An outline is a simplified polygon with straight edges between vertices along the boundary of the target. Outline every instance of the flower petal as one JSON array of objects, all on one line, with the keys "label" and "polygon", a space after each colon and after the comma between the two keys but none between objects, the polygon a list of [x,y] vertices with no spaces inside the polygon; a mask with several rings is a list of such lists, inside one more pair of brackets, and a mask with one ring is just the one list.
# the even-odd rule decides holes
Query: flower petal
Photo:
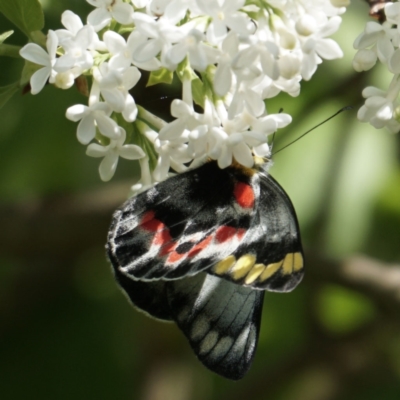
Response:
[{"label": "flower petal", "polygon": [[28,44],[21,48],[19,54],[20,52],[21,57],[36,64],[44,66],[50,66],[49,56],[48,54],[43,48],[36,44],[32,43],[28,43]]},{"label": "flower petal", "polygon": [[114,175],[117,167],[119,158],[117,154],[114,152],[108,152],[104,158],[101,162],[99,168],[100,178],[105,182],[109,181]]},{"label": "flower petal", "polygon": [[92,115],[88,115],[83,118],[82,119],[79,124],[77,130],[77,138],[79,142],[85,145],[89,143],[95,136],[96,130],[93,116]]},{"label": "flower petal", "polygon": [[119,153],[120,157],[130,160],[136,160],[145,157],[146,154],[144,152],[139,146],[131,144],[127,144],[129,145],[125,145],[120,148]]},{"label": "flower petal", "polygon": [[50,77],[51,69],[48,67],[44,67],[37,71],[32,75],[30,79],[31,91],[32,94],[36,94],[39,93],[47,82],[49,77]]}]

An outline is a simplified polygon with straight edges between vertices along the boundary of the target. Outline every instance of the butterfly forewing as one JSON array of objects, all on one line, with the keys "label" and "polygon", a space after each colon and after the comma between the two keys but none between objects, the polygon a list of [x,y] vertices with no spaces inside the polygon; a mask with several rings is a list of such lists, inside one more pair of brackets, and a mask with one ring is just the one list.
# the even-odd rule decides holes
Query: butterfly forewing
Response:
[{"label": "butterfly forewing", "polygon": [[228,256],[237,248],[250,225],[255,212],[256,194],[248,182],[250,178],[237,169],[229,168],[222,170],[214,163],[208,163],[197,169],[171,178],[130,200],[114,214],[112,226],[109,233],[107,248],[113,263],[124,273],[135,279],[145,280],[166,279],[177,279],[187,275],[192,275],[213,265],[220,260]]}]

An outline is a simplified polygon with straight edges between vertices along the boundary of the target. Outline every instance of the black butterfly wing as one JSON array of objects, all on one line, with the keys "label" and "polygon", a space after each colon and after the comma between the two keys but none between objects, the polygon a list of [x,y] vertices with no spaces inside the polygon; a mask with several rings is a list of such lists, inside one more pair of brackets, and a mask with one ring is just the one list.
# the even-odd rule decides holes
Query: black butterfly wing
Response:
[{"label": "black butterfly wing", "polygon": [[244,287],[206,273],[200,273],[192,277],[184,278],[180,280],[147,282],[135,281],[117,271],[116,279],[134,305],[140,310],[155,318],[169,321],[174,320],[185,335],[198,358],[205,366],[214,372],[226,378],[236,380],[242,378],[248,370],[254,357],[258,339],[264,292]]},{"label": "black butterfly wing", "polygon": [[291,291],[301,280],[303,273],[303,260],[298,225],[295,212],[288,196],[272,177],[235,166],[220,170],[215,162],[210,162],[199,168],[169,179],[126,203],[114,215],[108,238],[107,251],[113,266],[116,279],[136,307],[156,318],[176,322],[187,338],[195,353],[204,365],[213,371],[229,379],[241,379],[249,368],[257,345],[264,290],[281,291]]},{"label": "black butterfly wing", "polygon": [[119,285],[134,306],[139,310],[154,318],[167,321],[173,321],[173,320],[168,303],[166,289],[166,281],[161,280],[150,282],[146,282],[135,280],[127,276],[116,268],[114,268],[114,276]]},{"label": "black butterfly wing", "polygon": [[239,169],[231,167],[221,170],[215,162],[209,162],[197,169],[175,176],[159,184],[125,203],[114,215],[108,238],[107,249],[108,255],[114,267],[133,279],[147,281],[176,279],[195,274],[210,267],[220,260],[228,256],[236,249],[248,228],[255,213],[255,201],[258,194],[258,186],[252,189],[251,178]]},{"label": "black butterfly wing", "polygon": [[244,287],[205,273],[201,273],[193,277],[167,283],[167,294],[171,315],[185,335],[198,358],[209,369],[226,378],[236,380],[242,378],[248,370],[254,357],[258,339],[264,293]]},{"label": "black butterfly wing", "polygon": [[256,208],[256,213],[246,234],[238,248],[229,256],[217,263],[210,272],[241,285],[252,287],[256,289],[283,292],[292,291],[300,282],[304,273],[303,255],[299,228],[295,211],[293,206],[285,191],[271,176],[259,173],[260,194]]}]

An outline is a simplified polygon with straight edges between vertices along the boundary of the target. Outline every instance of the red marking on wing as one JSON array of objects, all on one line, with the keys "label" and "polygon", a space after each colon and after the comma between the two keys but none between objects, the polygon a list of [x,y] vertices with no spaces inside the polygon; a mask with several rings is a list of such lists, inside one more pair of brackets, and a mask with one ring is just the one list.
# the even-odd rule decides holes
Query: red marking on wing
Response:
[{"label": "red marking on wing", "polygon": [[139,224],[140,225],[144,224],[148,222],[153,219],[154,219],[155,215],[154,211],[147,211],[143,216]]},{"label": "red marking on wing", "polygon": [[235,235],[237,233],[237,229],[233,227],[225,226],[221,226],[221,227],[217,229],[215,237],[217,242],[222,243],[232,239]]},{"label": "red marking on wing", "polygon": [[252,208],[254,205],[255,198],[253,190],[250,185],[247,184],[242,182],[238,182],[235,186],[234,191],[234,195],[237,202],[241,207],[246,208]]},{"label": "red marking on wing", "polygon": [[172,242],[172,238],[171,238],[171,242],[166,244],[160,249],[159,254],[160,256],[164,256],[168,255],[168,254],[173,252],[177,246],[177,243],[173,241]]},{"label": "red marking on wing", "polygon": [[237,237],[239,241],[241,241],[243,237],[246,232],[246,229],[238,229],[236,236]]},{"label": "red marking on wing", "polygon": [[170,234],[168,229],[164,229],[156,232],[152,243],[155,245],[160,245],[162,246],[167,244],[172,241],[172,238]]},{"label": "red marking on wing", "polygon": [[181,254],[174,251],[172,252],[171,252],[166,261],[166,263],[173,263],[180,260],[181,259],[185,257],[186,257],[186,253]]},{"label": "red marking on wing", "polygon": [[151,232],[156,232],[161,231],[165,229],[165,225],[160,221],[156,219],[151,219],[146,222],[142,223],[141,223],[140,227],[144,229]]},{"label": "red marking on wing", "polygon": [[151,244],[155,246],[161,246],[159,253],[160,256],[164,256],[174,251],[176,247],[176,242],[174,242],[166,225],[162,222],[154,218],[155,214],[152,210],[143,215],[143,217],[140,223],[141,228],[155,234],[152,240]]},{"label": "red marking on wing", "polygon": [[193,257],[203,250],[209,245],[212,240],[212,235],[210,235],[196,245],[189,251],[188,256],[189,257]]}]

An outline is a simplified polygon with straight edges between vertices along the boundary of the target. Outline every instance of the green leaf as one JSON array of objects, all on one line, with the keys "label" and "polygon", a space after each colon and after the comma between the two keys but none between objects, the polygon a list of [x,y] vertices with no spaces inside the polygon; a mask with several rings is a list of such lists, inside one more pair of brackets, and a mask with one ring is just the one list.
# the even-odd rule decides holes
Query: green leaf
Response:
[{"label": "green leaf", "polygon": [[161,83],[171,84],[173,79],[173,72],[165,68],[155,71],[151,72],[147,83],[147,87],[155,85]]},{"label": "green leaf", "polygon": [[31,32],[41,30],[44,26],[44,17],[42,8],[38,0],[0,0],[0,10],[5,16],[8,19],[30,38],[31,36]]},{"label": "green leaf", "polygon": [[23,86],[27,84],[30,80],[31,76],[38,70],[44,67],[41,66],[26,60],[21,74],[20,85]]},{"label": "green leaf", "polygon": [[376,311],[372,302],[366,297],[354,291],[335,285],[327,285],[320,291],[316,309],[322,323],[326,328],[335,333],[340,334],[348,333],[360,327],[374,318]]},{"label": "green leaf", "polygon": [[198,105],[204,108],[204,96],[205,98],[204,87],[203,82],[198,77],[194,79],[193,79],[191,83],[192,85],[192,94],[194,102]]},{"label": "green leaf", "polygon": [[0,56],[4,56],[16,58],[21,58],[20,54],[19,53],[21,47],[19,46],[10,45],[2,43],[1,45],[0,43]]},{"label": "green leaf", "polygon": [[0,35],[0,44],[1,44],[10,36],[15,32],[12,30],[5,32],[1,34]]},{"label": "green leaf", "polygon": [[2,108],[14,94],[18,91],[19,87],[19,82],[13,82],[15,83],[2,87],[0,87],[0,108]]}]

